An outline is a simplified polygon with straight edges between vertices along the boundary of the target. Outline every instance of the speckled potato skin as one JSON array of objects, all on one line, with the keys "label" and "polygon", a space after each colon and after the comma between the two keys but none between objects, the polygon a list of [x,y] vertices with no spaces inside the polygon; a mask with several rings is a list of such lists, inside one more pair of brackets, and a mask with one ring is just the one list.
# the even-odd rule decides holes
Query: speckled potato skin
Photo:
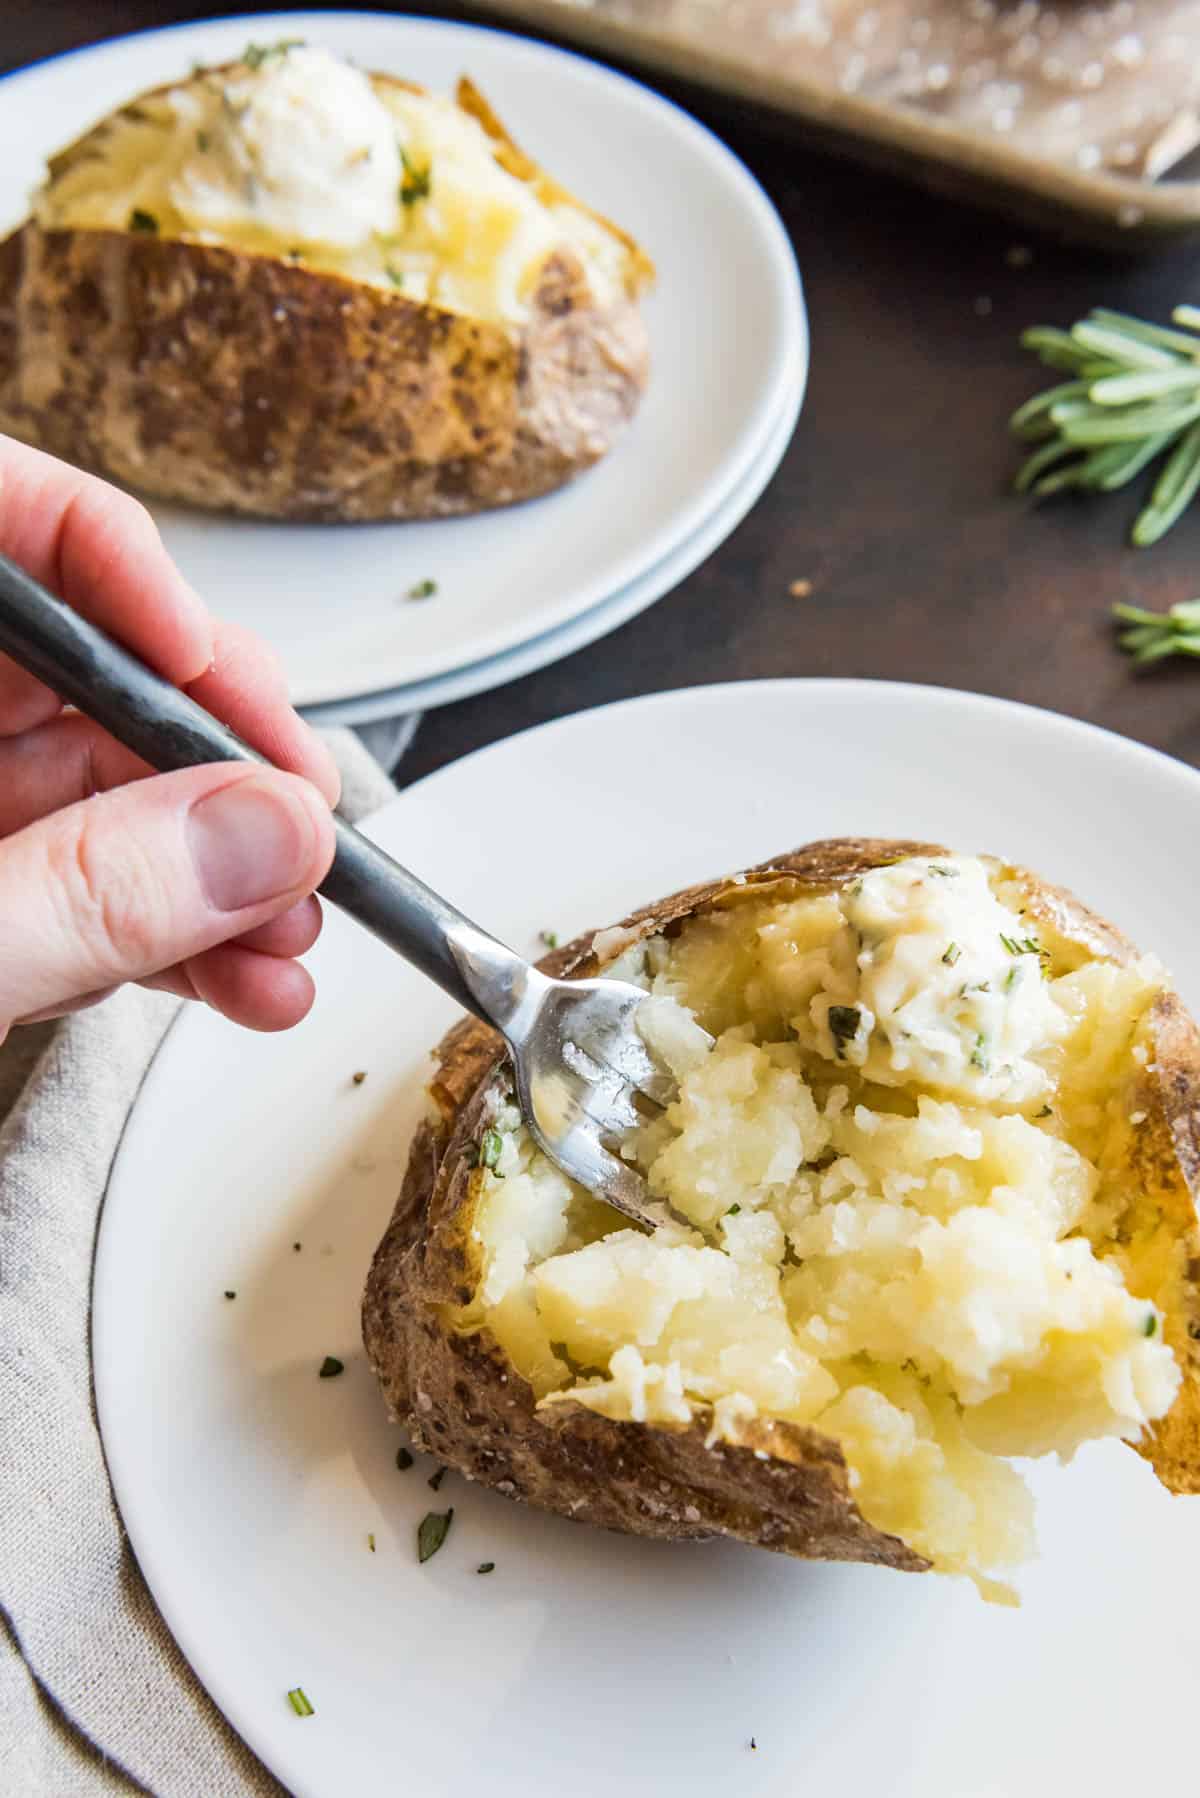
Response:
[{"label": "speckled potato skin", "polygon": [[[648,379],[648,338],[633,295],[606,307],[596,303],[579,258],[565,248],[547,262],[520,333],[292,261],[148,233],[82,229],[47,230],[31,219],[0,244],[0,430],[149,495],[214,509],[282,519],[340,521],[449,517],[519,502],[553,491],[605,455],[635,411]],[[458,104],[481,120],[507,167],[551,198],[567,197],[514,147],[476,89],[463,81]],[[103,123],[51,165],[65,166],[105,132]],[[651,277],[651,264],[629,243],[635,285]]]},{"label": "speckled potato skin", "polygon": [[[930,1564],[899,1538],[871,1527],[855,1506],[841,1449],[817,1429],[763,1420],[744,1423],[736,1440],[706,1447],[703,1419],[686,1428],[615,1421],[568,1402],[536,1411],[533,1393],[486,1330],[467,1335],[452,1328],[451,1313],[471,1299],[478,1281],[478,1250],[470,1235],[482,1176],[463,1156],[493,1113],[502,1066],[500,1040],[474,1020],[465,1019],[443,1039],[431,1088],[432,1114],[417,1132],[396,1211],[373,1259],[363,1302],[364,1341],[390,1410],[418,1445],[470,1478],[553,1512],[641,1536],[686,1539],[726,1536],[803,1558],[869,1562],[920,1572]],[[1175,1278],[1165,1329],[1186,1377],[1173,1410],[1141,1448],[1174,1492],[1200,1491],[1200,1241],[1195,1200],[1200,1192],[1200,1035],[1174,994],[1164,993],[1150,1019],[1155,1053],[1131,1090],[1132,1110],[1146,1115],[1132,1131],[1129,1160],[1137,1185],[1123,1229],[1168,1232]],[[829,890],[880,864],[914,853],[947,853],[941,845],[870,839],[841,839],[808,845],[739,876],[686,890],[632,915],[606,959],[687,917],[770,892],[779,898]],[[1125,939],[1068,894],[1007,865],[1041,926],[1119,961],[1135,953]],[[601,970],[588,933],[539,964],[552,973],[584,978]]]},{"label": "speckled potato skin", "polygon": [[43,229],[30,221],[0,246],[0,430],[145,493],[216,509],[277,518],[341,521],[445,517],[516,503],[553,490],[604,456],[635,409],[648,375],[645,329],[632,303],[597,308],[577,258],[562,252],[549,261],[519,339],[500,328],[327,273],[232,249],[125,232]]}]

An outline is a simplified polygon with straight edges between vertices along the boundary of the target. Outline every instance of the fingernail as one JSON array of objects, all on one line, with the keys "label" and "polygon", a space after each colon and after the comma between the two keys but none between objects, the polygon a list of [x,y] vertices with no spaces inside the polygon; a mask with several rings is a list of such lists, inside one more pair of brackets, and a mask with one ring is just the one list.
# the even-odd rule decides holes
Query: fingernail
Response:
[{"label": "fingernail", "polygon": [[195,803],[187,816],[187,831],[190,850],[202,890],[214,910],[232,912],[271,900],[303,885],[311,873],[317,850],[318,825],[314,810],[321,802],[316,792],[286,777],[255,775],[227,786]]}]

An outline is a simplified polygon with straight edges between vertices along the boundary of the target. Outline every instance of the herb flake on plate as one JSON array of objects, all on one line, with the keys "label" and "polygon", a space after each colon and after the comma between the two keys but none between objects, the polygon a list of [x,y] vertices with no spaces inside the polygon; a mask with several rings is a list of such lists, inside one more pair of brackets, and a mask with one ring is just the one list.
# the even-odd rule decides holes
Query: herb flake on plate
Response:
[{"label": "herb flake on plate", "polygon": [[418,1562],[423,1564],[432,1558],[444,1545],[452,1523],[454,1511],[452,1506],[446,1513],[429,1512],[422,1519],[418,1528]]}]

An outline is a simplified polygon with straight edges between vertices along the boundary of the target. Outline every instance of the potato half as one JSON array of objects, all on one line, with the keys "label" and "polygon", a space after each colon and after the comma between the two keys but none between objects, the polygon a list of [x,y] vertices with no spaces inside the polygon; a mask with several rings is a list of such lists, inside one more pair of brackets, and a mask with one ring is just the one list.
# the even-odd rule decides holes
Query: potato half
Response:
[{"label": "potato half", "polygon": [[138,97],[54,158],[29,220],[0,245],[0,429],[149,494],[276,518],[352,520],[443,517],[522,501],[556,488],[604,456],[632,415],[648,378],[647,338],[636,304],[654,269],[631,238],[574,199],[516,147],[476,88],[464,78],[451,100],[384,74],[367,75],[323,51],[284,44]]},{"label": "potato half", "polygon": [[642,1031],[680,1081],[678,1102],[624,1145],[677,1220],[647,1235],[569,1183],[529,1142],[496,1037],[469,1020],[446,1037],[397,1208],[371,1268],[363,1305],[365,1343],[392,1412],[440,1460],[506,1493],[572,1517],[655,1538],[725,1535],[794,1555],[968,1574],[989,1597],[1010,1596],[998,1577],[1032,1552],[1032,1500],[1010,1457],[1072,1453],[1084,1441],[1115,1434],[1137,1445],[1172,1492],[1200,1491],[1200,1037],[1161,969],[1072,896],[1018,867],[912,842],[845,840],[813,844],[750,872],[679,894],[547,958],[544,967],[574,977],[609,971],[648,986]]}]

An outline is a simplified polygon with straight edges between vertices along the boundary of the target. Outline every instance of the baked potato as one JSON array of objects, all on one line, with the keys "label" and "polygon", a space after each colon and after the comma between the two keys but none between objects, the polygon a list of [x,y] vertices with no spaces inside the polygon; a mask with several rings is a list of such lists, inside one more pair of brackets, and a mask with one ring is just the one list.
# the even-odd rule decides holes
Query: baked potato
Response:
[{"label": "baked potato", "polygon": [[515,146],[478,90],[464,77],[451,100],[385,74],[367,74],[323,50],[285,43],[139,96],[54,158],[28,220],[0,245],[0,429],[151,495],[264,517],[345,521],[441,517],[519,502],[556,488],[604,455],[634,412],[648,377],[647,338],[636,304],[654,269],[632,238],[576,201]]},{"label": "baked potato", "polygon": [[676,1103],[623,1143],[664,1205],[665,1223],[646,1234],[570,1183],[533,1146],[520,1121],[500,1040],[475,1021],[461,1021],[444,1040],[401,1193],[365,1286],[363,1339],[390,1409],[421,1446],[468,1477],[570,1517],[653,1538],[729,1537],[794,1555],[967,1575],[992,1599],[1012,1597],[1003,1575],[1032,1552],[1032,1499],[1010,1457],[1072,1454],[1083,1441],[1115,1434],[1136,1445],[1171,1492],[1200,1491],[1200,1036],[1161,968],[1072,896],[1018,867],[925,844],[855,839],[815,843],[741,875],[679,893],[548,957],[542,966],[569,977],[608,972],[648,988],[638,1027],[679,1084]]}]

